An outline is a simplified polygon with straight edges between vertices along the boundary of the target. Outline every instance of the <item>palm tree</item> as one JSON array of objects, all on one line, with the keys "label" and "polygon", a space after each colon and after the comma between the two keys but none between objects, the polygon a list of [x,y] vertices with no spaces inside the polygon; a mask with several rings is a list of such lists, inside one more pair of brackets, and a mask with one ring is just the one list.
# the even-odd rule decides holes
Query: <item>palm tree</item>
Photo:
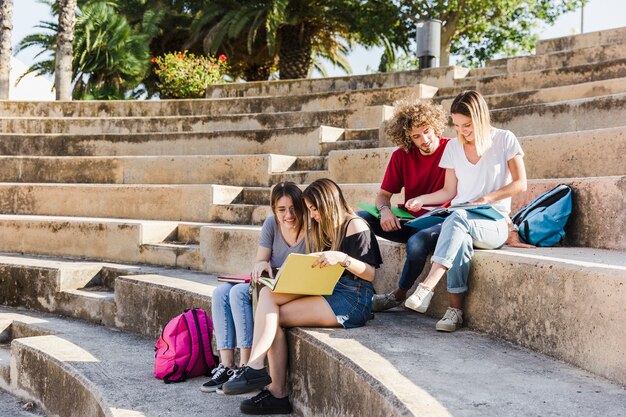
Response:
[{"label": "palm tree", "polygon": [[12,21],[13,7],[13,0],[0,0],[0,100],[5,100],[9,98],[10,80],[9,82],[12,51],[11,42],[11,34],[13,27]]},{"label": "palm tree", "polygon": [[71,100],[72,85],[72,62],[73,56],[72,49],[72,45],[74,38],[74,28],[76,21],[76,16],[77,0],[58,0],[59,9],[58,30],[56,50],[55,77],[56,100]]},{"label": "palm tree", "polygon": [[[93,1],[84,4],[78,12],[75,30],[75,40],[73,50],[73,70],[70,78],[74,84],[72,96],[76,99],[122,99],[140,94],[136,89],[149,73],[150,65],[150,55],[149,48],[150,40],[157,31],[161,14],[151,10],[145,11],[141,27],[135,28],[131,27],[126,18],[120,15],[110,1]],[[41,50],[36,57],[49,53],[51,57],[34,63],[18,81],[31,72],[40,75],[55,73],[55,55],[58,26],[55,22],[42,22],[37,26],[47,32],[28,35],[20,41],[16,49],[18,53],[28,47],[37,47]],[[41,0],[52,7],[53,13],[57,10],[51,0]]]},{"label": "palm tree", "polygon": [[[218,0],[209,3],[198,13],[192,27],[192,34],[203,37],[206,51],[214,53],[232,42],[239,44],[245,39],[249,55],[254,51],[253,46],[263,37],[267,49],[266,62],[274,62],[277,58],[280,79],[306,78],[315,57],[324,57],[349,72],[349,67],[343,55],[348,49],[351,41],[357,38],[351,30],[351,22],[356,4],[361,2],[336,0],[313,0],[305,2],[293,0],[267,0],[252,2],[233,0]],[[348,46],[342,43],[342,39],[348,42]]]}]

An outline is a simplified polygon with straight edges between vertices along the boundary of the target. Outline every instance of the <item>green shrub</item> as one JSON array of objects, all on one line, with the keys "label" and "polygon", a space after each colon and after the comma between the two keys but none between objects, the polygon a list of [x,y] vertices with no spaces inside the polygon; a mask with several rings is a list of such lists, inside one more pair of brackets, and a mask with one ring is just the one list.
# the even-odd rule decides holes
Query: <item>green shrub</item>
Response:
[{"label": "green shrub", "polygon": [[175,51],[153,58],[152,62],[156,65],[154,71],[159,80],[157,84],[162,98],[203,98],[208,85],[226,82],[223,75],[229,70],[226,56],[222,54],[218,57],[195,55],[186,51],[182,52]]}]

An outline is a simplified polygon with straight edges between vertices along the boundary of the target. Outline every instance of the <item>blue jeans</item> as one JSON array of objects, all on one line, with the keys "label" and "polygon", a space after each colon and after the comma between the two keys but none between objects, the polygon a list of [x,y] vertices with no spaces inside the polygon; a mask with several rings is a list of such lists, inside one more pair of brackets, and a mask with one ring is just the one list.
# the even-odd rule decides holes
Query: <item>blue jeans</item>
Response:
[{"label": "blue jeans", "polygon": [[224,349],[245,348],[250,348],[252,345],[253,333],[253,315],[251,298],[249,292],[249,284],[239,284],[223,283],[214,290],[211,304],[212,314],[216,340],[216,346],[218,350]]},{"label": "blue jeans", "polygon": [[389,240],[400,243],[406,243],[406,249],[407,255],[399,282],[399,288],[403,290],[408,291],[414,284],[417,278],[421,273],[425,265],[428,255],[434,251],[441,229],[441,224],[433,226],[429,228],[418,231],[416,229],[404,226],[399,230],[388,232],[384,231],[380,224],[380,220],[365,211],[360,211],[356,214],[366,220],[372,230],[376,235]]},{"label": "blue jeans", "polygon": [[497,249],[504,244],[508,236],[508,226],[506,218],[495,220],[487,218],[481,215],[461,210],[457,210],[444,220],[442,226],[441,233],[431,260],[448,268],[447,275],[447,284],[448,292],[456,294],[468,291],[468,279],[471,262],[475,247],[479,249]]}]

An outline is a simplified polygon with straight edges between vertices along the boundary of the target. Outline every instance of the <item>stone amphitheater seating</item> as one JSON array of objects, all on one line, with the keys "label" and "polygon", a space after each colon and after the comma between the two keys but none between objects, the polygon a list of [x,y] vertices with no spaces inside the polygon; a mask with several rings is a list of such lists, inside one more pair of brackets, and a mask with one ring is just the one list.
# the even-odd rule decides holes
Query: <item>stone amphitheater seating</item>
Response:
[{"label": "stone amphitheater seating", "polygon": [[[393,148],[380,127],[393,111],[393,101],[409,96],[431,98],[445,105],[462,89],[475,88],[484,93],[493,111],[494,125],[515,131],[525,151],[529,179],[528,191],[514,199],[514,210],[560,182],[575,188],[574,210],[563,247],[523,250],[477,251],[466,306],[467,330],[441,335],[434,330],[434,319],[445,311],[445,283],[438,286],[429,318],[407,311],[381,313],[361,329],[292,329],[289,333],[291,395],[297,415],[406,416],[624,415],[626,408],[626,158],[626,28],[538,42],[536,55],[490,61],[485,68],[469,70],[458,67],[324,79],[235,84],[212,87],[204,100],[46,103],[0,101],[0,336],[0,388],[54,416],[236,416],[240,399],[199,393],[200,380],[167,386],[151,377],[153,343],[165,322],[185,308],[196,306],[209,310],[217,273],[246,271],[251,267],[262,221],[271,212],[268,206],[271,184],[287,179],[305,185],[318,178],[331,177],[341,184],[350,203],[372,201]],[[379,293],[395,287],[404,256],[404,246],[380,239],[384,262],[374,282]],[[11,415],[30,415],[2,396],[0,406],[16,409]]]}]

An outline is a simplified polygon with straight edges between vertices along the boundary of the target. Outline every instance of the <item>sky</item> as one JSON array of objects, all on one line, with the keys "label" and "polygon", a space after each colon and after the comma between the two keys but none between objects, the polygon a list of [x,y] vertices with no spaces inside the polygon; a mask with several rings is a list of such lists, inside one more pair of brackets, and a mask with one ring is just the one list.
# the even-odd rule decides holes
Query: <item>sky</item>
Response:
[{"label": "sky", "polygon": [[[591,0],[584,8],[584,32],[589,32],[619,27],[626,26],[626,0]],[[35,0],[14,0],[14,6],[12,43],[14,47],[25,36],[39,31],[35,26],[39,21],[51,19],[48,6],[39,3]],[[561,16],[554,26],[539,28],[540,39],[545,39],[581,33],[581,10]],[[355,47],[348,59],[354,75],[365,74],[378,67],[382,49],[378,48],[367,49],[362,47]],[[18,60],[29,66],[34,62],[35,49],[31,48],[20,53],[16,56]],[[329,63],[326,67],[328,76],[338,76],[345,75],[341,70],[333,68]]]}]

